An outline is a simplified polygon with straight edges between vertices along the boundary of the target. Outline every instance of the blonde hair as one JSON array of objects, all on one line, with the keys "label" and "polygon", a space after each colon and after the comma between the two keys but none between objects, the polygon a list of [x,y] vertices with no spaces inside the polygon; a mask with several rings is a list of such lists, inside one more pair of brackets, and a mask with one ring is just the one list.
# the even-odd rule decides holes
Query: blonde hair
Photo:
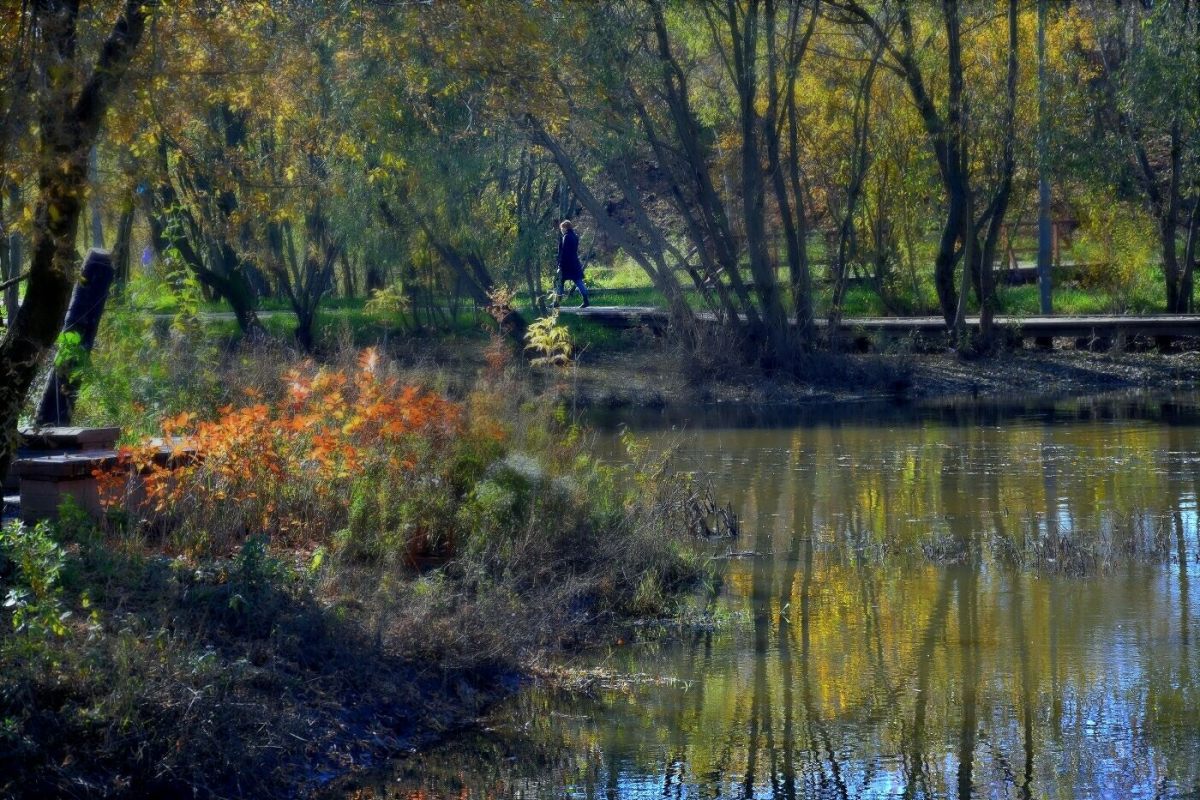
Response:
[{"label": "blonde hair", "polygon": [[560,230],[564,231],[569,230],[573,228],[573,223],[568,219],[564,219],[560,224]]}]

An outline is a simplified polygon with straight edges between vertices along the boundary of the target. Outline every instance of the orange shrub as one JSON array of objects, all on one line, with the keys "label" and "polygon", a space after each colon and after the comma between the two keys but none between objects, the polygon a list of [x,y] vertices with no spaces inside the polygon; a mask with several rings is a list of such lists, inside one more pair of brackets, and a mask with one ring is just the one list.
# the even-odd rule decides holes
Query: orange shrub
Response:
[{"label": "orange shrub", "polygon": [[104,500],[111,505],[122,504],[159,529],[184,532],[186,548],[223,551],[254,534],[263,533],[297,546],[320,541],[344,521],[352,481],[362,474],[430,475],[443,468],[449,448],[466,433],[463,407],[438,394],[402,384],[396,377],[384,375],[377,352],[364,350],[351,374],[306,363],[285,373],[286,388],[277,402],[266,402],[256,395],[247,406],[219,408],[214,420],[198,420],[189,413],[164,421],[162,439],[149,439],[120,451],[117,467],[99,475]]}]

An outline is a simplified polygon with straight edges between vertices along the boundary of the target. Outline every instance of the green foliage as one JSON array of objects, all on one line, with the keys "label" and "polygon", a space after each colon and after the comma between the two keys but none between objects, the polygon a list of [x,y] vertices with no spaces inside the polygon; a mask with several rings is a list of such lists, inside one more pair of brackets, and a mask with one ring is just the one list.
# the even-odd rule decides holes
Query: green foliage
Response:
[{"label": "green foliage", "polygon": [[56,369],[67,374],[78,375],[88,362],[88,351],[83,347],[81,334],[74,331],[66,331],[59,334],[56,344],[54,363]]},{"label": "green foliage", "polygon": [[[78,423],[88,425],[121,425],[128,436],[158,432],[158,420],[198,407],[216,407],[227,389],[218,378],[220,354],[217,340],[209,334],[201,317],[201,293],[193,275],[175,270],[164,281],[147,276],[132,281],[120,301],[112,304],[103,318],[94,351],[80,370],[81,390],[74,414]],[[169,320],[157,315],[170,314]]]},{"label": "green foliage", "polygon": [[1081,288],[1108,293],[1112,312],[1147,311],[1151,309],[1137,307],[1137,299],[1151,294],[1151,286],[1158,282],[1156,273],[1160,258],[1154,221],[1133,204],[1115,202],[1103,196],[1090,196],[1087,202],[1080,204],[1082,226],[1076,237],[1074,252],[1078,261],[1087,266],[1078,277]]},{"label": "green foliage", "polygon": [[3,590],[3,604],[11,619],[11,623],[15,631],[35,643],[49,636],[63,636],[66,632],[66,621],[71,613],[64,609],[60,576],[65,564],[65,553],[53,537],[50,525],[43,521],[31,527],[15,521],[0,527],[0,586]]},{"label": "green foliage", "polygon": [[396,283],[384,288],[375,290],[365,304],[364,311],[370,316],[385,322],[385,324],[394,318],[402,318],[404,314],[410,310],[411,303],[401,284]]}]

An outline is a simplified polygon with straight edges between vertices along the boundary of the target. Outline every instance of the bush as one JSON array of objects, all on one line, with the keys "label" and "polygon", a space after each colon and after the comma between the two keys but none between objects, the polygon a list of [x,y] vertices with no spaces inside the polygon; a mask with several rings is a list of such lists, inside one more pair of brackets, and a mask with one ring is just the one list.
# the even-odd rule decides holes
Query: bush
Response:
[{"label": "bush", "polygon": [[33,644],[51,635],[60,636],[66,632],[65,623],[71,612],[63,609],[60,577],[65,561],[64,551],[52,537],[48,522],[40,522],[32,528],[15,521],[0,527],[0,585],[4,608],[10,616],[13,629]]},{"label": "bush", "polygon": [[[222,406],[213,420],[200,420],[189,411],[163,422],[161,439],[150,438],[121,450],[117,466],[101,475],[105,501],[111,506],[125,504],[140,515],[148,530],[170,532],[178,549],[199,555],[230,553],[251,535],[264,534],[276,543],[296,546],[326,542],[331,533],[346,526],[346,509],[352,505],[356,475],[366,475],[389,486],[401,485],[416,490],[422,481],[439,482],[449,453],[471,437],[463,428],[461,407],[434,393],[401,384],[396,376],[384,375],[376,351],[364,351],[353,372],[304,364],[284,372],[281,395],[272,403],[253,390],[243,406]],[[164,447],[171,453],[164,462]]]},{"label": "bush", "polygon": [[1087,267],[1081,270],[1078,279],[1082,289],[1106,291],[1111,298],[1113,312],[1122,313],[1131,311],[1144,312],[1156,310],[1145,306],[1144,298],[1153,297],[1160,259],[1154,222],[1143,210],[1129,203],[1114,202],[1105,198],[1089,198],[1080,204],[1082,225],[1073,248],[1077,258]]}]

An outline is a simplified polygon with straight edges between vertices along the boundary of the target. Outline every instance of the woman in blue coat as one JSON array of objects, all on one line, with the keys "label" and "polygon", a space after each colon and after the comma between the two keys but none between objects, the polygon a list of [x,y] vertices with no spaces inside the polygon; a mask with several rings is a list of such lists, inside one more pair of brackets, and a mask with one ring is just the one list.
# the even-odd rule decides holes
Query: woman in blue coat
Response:
[{"label": "woman in blue coat", "polygon": [[559,245],[557,263],[558,267],[557,294],[560,301],[563,294],[565,280],[571,280],[579,290],[583,300],[580,308],[585,308],[590,305],[589,296],[584,279],[583,266],[578,254],[579,238],[570,220],[563,220],[560,224],[561,239]]}]

